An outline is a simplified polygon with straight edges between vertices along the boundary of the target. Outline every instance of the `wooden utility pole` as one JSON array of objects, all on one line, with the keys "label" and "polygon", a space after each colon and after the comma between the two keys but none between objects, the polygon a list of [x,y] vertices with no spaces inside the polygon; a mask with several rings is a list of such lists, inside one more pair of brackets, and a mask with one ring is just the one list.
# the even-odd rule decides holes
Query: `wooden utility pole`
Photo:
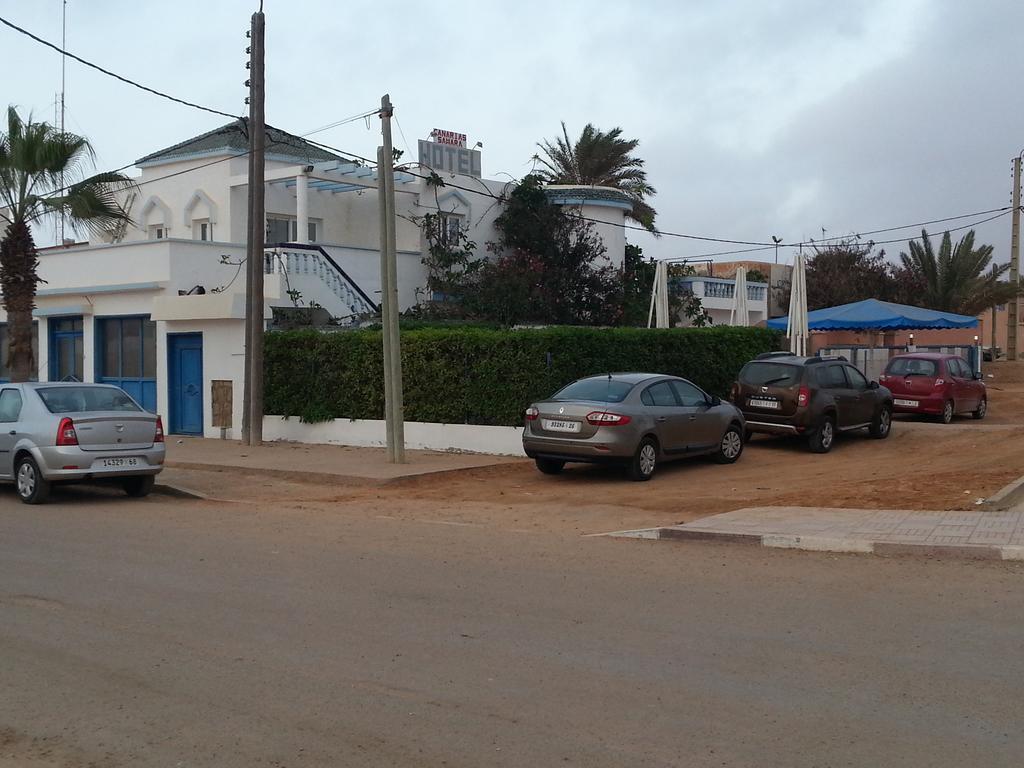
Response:
[{"label": "wooden utility pole", "polygon": [[404,426],[404,415],[397,277],[397,256],[396,213],[391,126],[393,110],[389,95],[385,94],[381,100],[382,145],[378,151],[378,187],[382,213],[381,232],[382,265],[381,284],[381,305],[385,387],[385,409],[387,436],[388,459],[393,463],[405,463]]},{"label": "wooden utility pole", "polygon": [[245,390],[243,398],[243,441],[251,445],[260,445],[262,441],[263,411],[264,260],[265,228],[264,178],[265,174],[264,65],[264,41],[265,17],[261,11],[253,14],[250,34],[249,161],[248,192],[249,196],[249,233],[246,260],[246,313]]},{"label": "wooden utility pole", "polygon": [[[1019,290],[1020,269],[1019,271],[1021,184],[1021,167],[1022,159],[1020,155],[1013,160],[1012,220],[1011,252],[1009,278],[1011,284]],[[1010,300],[1008,306],[1008,323],[1007,360],[1018,360],[1019,304],[1019,296],[1015,294]]]}]

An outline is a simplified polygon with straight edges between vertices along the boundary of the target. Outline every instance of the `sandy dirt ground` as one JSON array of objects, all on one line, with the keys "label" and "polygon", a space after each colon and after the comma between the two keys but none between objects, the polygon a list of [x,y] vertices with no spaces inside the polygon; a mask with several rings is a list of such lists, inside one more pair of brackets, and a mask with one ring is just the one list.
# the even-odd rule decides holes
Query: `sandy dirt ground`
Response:
[{"label": "sandy dirt ground", "polygon": [[876,441],[863,432],[842,437],[829,455],[811,455],[799,440],[755,437],[737,464],[723,467],[705,459],[691,459],[664,466],[650,483],[632,483],[614,468],[578,465],[555,477],[541,475],[529,460],[412,479],[383,486],[349,485],[262,477],[236,472],[168,471],[165,477],[222,499],[276,499],[297,509],[320,510],[330,514],[366,514],[453,524],[494,526],[514,530],[539,530],[586,534],[684,522],[746,506],[779,505],[923,509],[979,509],[978,503],[1024,473],[1024,363],[989,365],[990,417],[979,423],[966,416],[947,426],[916,418],[899,418],[889,439]]}]

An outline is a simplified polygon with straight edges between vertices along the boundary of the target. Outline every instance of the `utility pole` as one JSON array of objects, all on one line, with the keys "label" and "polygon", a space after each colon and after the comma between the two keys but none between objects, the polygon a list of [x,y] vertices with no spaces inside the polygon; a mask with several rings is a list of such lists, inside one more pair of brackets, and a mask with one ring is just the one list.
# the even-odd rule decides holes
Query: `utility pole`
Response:
[{"label": "utility pole", "polygon": [[382,145],[378,150],[378,186],[381,209],[381,304],[385,391],[386,443],[389,462],[405,463],[404,415],[399,314],[398,309],[396,213],[391,126],[393,110],[389,95],[385,94],[381,100]]},{"label": "utility pole", "polygon": [[[1013,162],[1012,219],[1011,251],[1009,280],[1014,289],[1019,289],[1020,269],[1019,271],[1021,184],[1021,155],[1017,155]],[[1019,297],[1016,293],[1010,300],[1008,306],[1008,323],[1007,360],[1018,360],[1019,304]]]},{"label": "utility pole", "polygon": [[[67,56],[61,55],[61,82],[60,105],[60,132],[63,136],[66,130],[65,123],[66,60]],[[66,22],[67,0],[62,1],[62,50],[67,51],[66,38]],[[65,211],[61,206],[60,214],[59,243],[61,247],[65,247]],[[62,166],[60,174],[60,185],[62,189],[62,194],[66,194],[64,170]]]},{"label": "utility pole", "polygon": [[264,12],[260,11],[252,15],[250,35],[249,122],[249,169],[248,184],[249,206],[249,231],[246,260],[246,319],[245,382],[243,400],[243,442],[253,446],[262,445],[263,404],[264,265],[265,218],[264,183],[265,170],[264,71],[264,39],[265,21]]}]

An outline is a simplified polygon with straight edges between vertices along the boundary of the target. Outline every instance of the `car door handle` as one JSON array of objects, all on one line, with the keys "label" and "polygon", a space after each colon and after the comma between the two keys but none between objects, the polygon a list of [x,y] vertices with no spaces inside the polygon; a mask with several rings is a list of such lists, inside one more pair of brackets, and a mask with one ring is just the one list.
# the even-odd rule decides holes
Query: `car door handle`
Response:
[{"label": "car door handle", "polygon": [[659,422],[663,422],[667,421],[667,417],[665,416],[660,416],[655,419]]},{"label": "car door handle", "polygon": [[695,415],[690,415],[689,418],[690,421],[692,421],[696,420],[697,416]]},{"label": "car door handle", "polygon": [[8,434],[11,436],[15,436],[18,434],[16,430],[10,430]]}]

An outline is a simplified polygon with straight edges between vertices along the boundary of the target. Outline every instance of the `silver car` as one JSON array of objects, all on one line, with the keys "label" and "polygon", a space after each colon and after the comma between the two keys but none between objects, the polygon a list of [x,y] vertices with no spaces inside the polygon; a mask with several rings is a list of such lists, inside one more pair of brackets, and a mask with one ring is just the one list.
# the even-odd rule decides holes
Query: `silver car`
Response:
[{"label": "silver car", "polygon": [[110,480],[119,483],[130,496],[145,496],[152,490],[155,477],[163,468],[166,453],[161,417],[146,411],[120,388],[111,385],[74,383],[23,383],[0,385],[0,480],[14,481],[19,499],[31,505],[47,500],[52,483]]},{"label": "silver car", "polygon": [[588,377],[569,384],[547,400],[533,404],[527,409],[523,440],[524,452],[535,461],[539,470],[547,474],[558,474],[567,462],[620,463],[627,465],[631,479],[642,481],[650,478],[661,461],[697,455],[712,455],[721,463],[734,463],[742,453],[745,429],[744,417],[737,408],[682,378],[646,373],[621,373]]}]

